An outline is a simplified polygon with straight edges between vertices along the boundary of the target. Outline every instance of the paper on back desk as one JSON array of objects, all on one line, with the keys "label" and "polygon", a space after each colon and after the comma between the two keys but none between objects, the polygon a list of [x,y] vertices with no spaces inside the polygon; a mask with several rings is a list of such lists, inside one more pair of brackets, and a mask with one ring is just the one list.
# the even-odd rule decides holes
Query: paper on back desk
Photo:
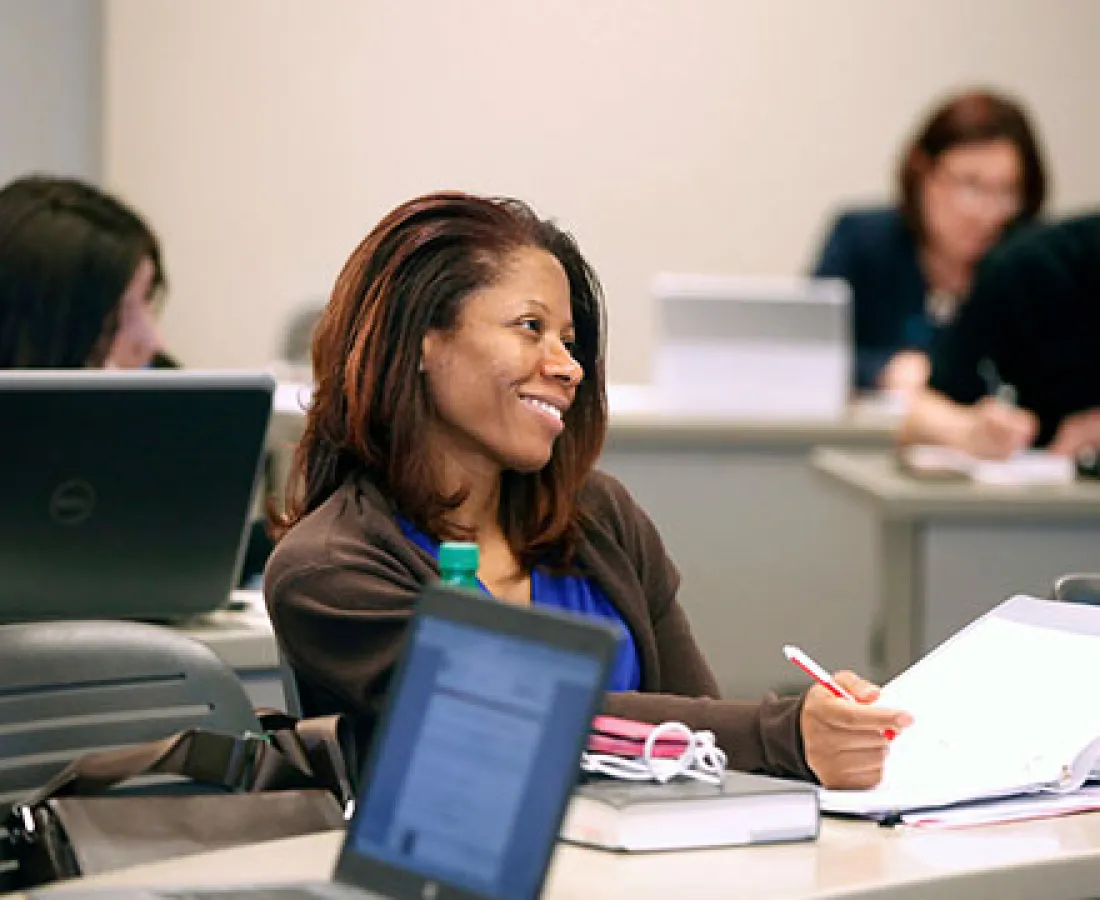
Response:
[{"label": "paper on back desk", "polygon": [[914,474],[956,473],[978,483],[1007,486],[1054,485],[1073,483],[1076,476],[1075,460],[1067,456],[1056,455],[1044,450],[1028,449],[1003,460],[980,459],[962,451],[947,446],[918,444],[901,448],[901,459]]},{"label": "paper on back desk", "polygon": [[1017,485],[1069,484],[1075,480],[1076,469],[1074,461],[1071,457],[1053,454],[1043,450],[1026,450],[1006,460],[976,460],[971,464],[970,476],[974,481],[988,484]]},{"label": "paper on back desk", "polygon": [[892,742],[881,785],[869,791],[822,791],[822,808],[828,811],[867,814],[942,805],[983,797],[1017,793],[1064,784],[1067,775],[1079,785],[1088,773],[1084,771],[1065,772],[1064,767],[1077,759],[1082,749],[1100,737],[1100,637],[990,616],[982,617],[884,687],[879,704],[911,711],[916,723]]}]

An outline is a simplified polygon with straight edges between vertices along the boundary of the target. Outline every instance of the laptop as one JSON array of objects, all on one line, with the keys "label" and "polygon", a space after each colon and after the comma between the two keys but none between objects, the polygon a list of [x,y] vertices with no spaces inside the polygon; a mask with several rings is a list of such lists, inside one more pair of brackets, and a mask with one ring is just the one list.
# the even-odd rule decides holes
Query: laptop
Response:
[{"label": "laptop", "polygon": [[[605,624],[562,612],[510,606],[472,592],[429,586],[421,596],[406,647],[374,740],[354,812],[330,883],[213,888],[110,889],[110,897],[171,900],[338,897],[395,900],[520,900],[539,896],[570,794],[578,779],[580,755],[606,681],[619,637]],[[105,897],[103,889],[80,892],[78,882],[66,897]]]},{"label": "laptop", "polygon": [[271,410],[274,380],[264,373],[175,371],[23,371],[0,371],[0,419],[5,434],[0,446],[3,498],[0,525],[0,622],[36,619],[91,618],[177,619],[225,605],[236,582]]},{"label": "laptop", "polygon": [[653,278],[652,289],[658,310],[658,342],[655,353],[654,388],[657,407],[674,412],[767,419],[788,418],[835,419],[845,414],[852,370],[852,348],[849,287],[844,280],[795,277],[757,277],[662,273]]}]

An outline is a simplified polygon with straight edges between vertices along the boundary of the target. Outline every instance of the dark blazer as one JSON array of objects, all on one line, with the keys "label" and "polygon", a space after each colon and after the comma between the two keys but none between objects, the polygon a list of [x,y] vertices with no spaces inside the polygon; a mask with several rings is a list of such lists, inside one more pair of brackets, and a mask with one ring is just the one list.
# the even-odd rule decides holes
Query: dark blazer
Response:
[{"label": "dark blazer", "polygon": [[1036,413],[1040,423],[1036,443],[1042,447],[1052,440],[1063,419],[1075,413],[1100,407],[1100,368],[1097,361],[1100,342],[1100,213],[1077,216],[1021,232],[990,253],[977,270],[971,296],[938,343],[933,355],[929,386],[957,403],[972,404],[995,387],[991,382],[999,379],[1015,388],[1017,404]]},{"label": "dark blazer", "polygon": [[874,208],[843,212],[836,219],[813,270],[814,277],[838,277],[848,281],[852,294],[852,317],[855,360],[854,385],[862,389],[875,387],[881,371],[892,356],[903,348],[929,352],[937,329],[925,313],[928,285],[920,266],[915,236],[898,208]]},{"label": "dark blazer", "polygon": [[[280,541],[267,567],[264,593],[278,641],[313,703],[310,714],[341,712],[357,715],[360,740],[365,742],[379,713],[419,589],[439,578],[437,562],[402,534],[389,499],[365,475],[349,480]],[[718,699],[718,687],[696,644],[678,598],[679,574],[667,556],[655,527],[617,480],[595,472],[582,488],[583,536],[576,554],[580,573],[595,580],[619,611],[638,647],[642,673],[641,691],[606,694],[604,710],[610,714],[655,723],[671,719],[714,732],[717,744],[727,752],[730,767],[812,779],[803,754],[800,726],[802,697],[767,696],[758,703]]]}]

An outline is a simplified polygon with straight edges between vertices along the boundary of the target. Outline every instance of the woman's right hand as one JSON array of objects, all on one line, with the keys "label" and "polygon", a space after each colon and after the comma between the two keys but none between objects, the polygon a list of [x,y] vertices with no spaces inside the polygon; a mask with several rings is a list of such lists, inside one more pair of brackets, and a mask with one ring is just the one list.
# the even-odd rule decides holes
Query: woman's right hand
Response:
[{"label": "woman's right hand", "polygon": [[995,397],[985,396],[969,409],[970,421],[965,449],[973,456],[984,459],[1005,459],[1031,446],[1038,432],[1038,419],[1031,411],[1010,405]]},{"label": "woman's right hand", "polygon": [[899,731],[912,725],[912,716],[905,712],[871,705],[878,698],[879,688],[851,672],[843,671],[835,673],[835,680],[853,696],[856,701],[836,697],[819,684],[807,691],[800,718],[803,747],[806,762],[824,787],[835,789],[866,789],[876,786],[881,779],[889,744],[886,733]]},{"label": "woman's right hand", "polygon": [[900,351],[892,356],[879,377],[879,389],[886,391],[897,392],[908,395],[913,393],[926,386],[931,370],[929,358],[924,353],[917,351]]}]

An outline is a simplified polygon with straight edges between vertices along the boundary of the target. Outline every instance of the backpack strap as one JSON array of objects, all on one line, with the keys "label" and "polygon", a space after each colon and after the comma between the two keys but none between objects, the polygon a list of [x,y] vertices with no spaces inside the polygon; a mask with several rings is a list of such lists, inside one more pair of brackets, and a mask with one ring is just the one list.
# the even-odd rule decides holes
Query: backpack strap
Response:
[{"label": "backpack strap", "polygon": [[[278,711],[258,710],[258,714],[265,732],[284,756],[298,767],[311,774],[315,785],[327,788],[337,797],[346,812],[350,811],[355,798],[353,766],[348,763],[352,757],[349,751],[353,744],[348,717],[341,715],[329,715],[300,719]],[[255,789],[266,789],[270,786],[258,778],[260,785]]]},{"label": "backpack strap", "polygon": [[276,767],[279,762],[271,757],[278,756],[265,735],[248,733],[238,736],[190,728],[161,739],[85,754],[72,761],[62,770],[22,802],[31,806],[52,797],[101,793],[122,782],[145,774],[170,774],[235,791],[252,790],[257,771],[264,767]]}]

